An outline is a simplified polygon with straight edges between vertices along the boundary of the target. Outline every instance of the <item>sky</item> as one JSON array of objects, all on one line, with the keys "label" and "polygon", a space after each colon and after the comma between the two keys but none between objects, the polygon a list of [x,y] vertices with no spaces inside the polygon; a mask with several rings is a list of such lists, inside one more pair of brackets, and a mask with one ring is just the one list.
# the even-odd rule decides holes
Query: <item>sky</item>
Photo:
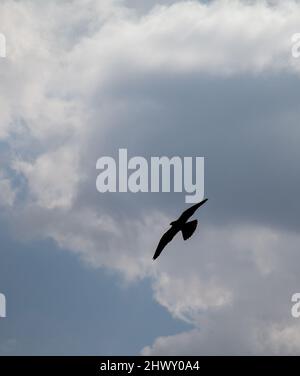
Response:
[{"label": "sky", "polygon": [[[7,57],[0,59],[0,258],[0,290],[7,298],[7,318],[0,320],[0,354],[35,355],[87,354],[96,355],[156,354],[175,355],[300,355],[300,324],[291,314],[291,296],[300,289],[298,266],[300,261],[299,210],[299,132],[300,60],[292,56],[292,36],[299,31],[300,5],[298,1],[195,1],[105,0],[25,1],[3,0],[0,5],[0,32],[6,36]],[[186,208],[184,193],[99,193],[96,188],[96,160],[103,156],[117,157],[119,148],[127,148],[129,156],[205,156],[205,195],[210,199],[197,215],[199,226],[194,236],[185,243],[178,236],[155,263],[151,260],[162,231]]]}]

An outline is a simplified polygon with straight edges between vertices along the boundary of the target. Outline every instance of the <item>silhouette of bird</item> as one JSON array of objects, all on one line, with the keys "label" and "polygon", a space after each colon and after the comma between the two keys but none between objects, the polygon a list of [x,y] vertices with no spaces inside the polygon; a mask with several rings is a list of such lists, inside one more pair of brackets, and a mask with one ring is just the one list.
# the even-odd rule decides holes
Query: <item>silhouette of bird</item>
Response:
[{"label": "silhouette of bird", "polygon": [[154,261],[159,256],[168,243],[172,241],[176,234],[181,231],[184,240],[186,240],[192,236],[196,229],[198,222],[197,220],[193,220],[188,223],[189,218],[194,214],[197,209],[205,203],[209,199],[205,199],[200,202],[192,206],[183,212],[177,220],[170,223],[171,227],[168,231],[167,230],[161,238],[154,254],[153,259]]}]

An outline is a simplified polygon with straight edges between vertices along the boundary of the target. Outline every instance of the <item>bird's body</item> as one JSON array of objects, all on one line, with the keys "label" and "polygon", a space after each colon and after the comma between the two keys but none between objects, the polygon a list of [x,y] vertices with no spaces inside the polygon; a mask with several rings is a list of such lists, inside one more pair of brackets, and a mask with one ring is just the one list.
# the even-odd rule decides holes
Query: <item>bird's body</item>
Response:
[{"label": "bird's body", "polygon": [[196,229],[197,225],[197,220],[195,220],[188,222],[189,218],[195,213],[195,211],[207,201],[205,198],[204,200],[196,204],[184,211],[181,215],[177,220],[170,223],[171,226],[169,230],[162,236],[155,252],[153,259],[154,260],[159,256],[167,244],[172,241],[176,234],[181,231],[183,236],[184,240],[190,238]]}]

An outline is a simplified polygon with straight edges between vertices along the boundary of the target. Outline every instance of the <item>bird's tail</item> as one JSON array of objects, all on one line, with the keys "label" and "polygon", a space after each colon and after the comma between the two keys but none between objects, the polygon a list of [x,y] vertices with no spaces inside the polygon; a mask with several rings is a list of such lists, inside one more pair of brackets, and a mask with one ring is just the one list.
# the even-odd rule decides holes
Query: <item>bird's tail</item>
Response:
[{"label": "bird's tail", "polygon": [[181,231],[182,231],[182,235],[184,240],[186,240],[192,236],[195,231],[197,227],[198,222],[197,220],[193,220],[191,221],[186,223],[183,227]]}]

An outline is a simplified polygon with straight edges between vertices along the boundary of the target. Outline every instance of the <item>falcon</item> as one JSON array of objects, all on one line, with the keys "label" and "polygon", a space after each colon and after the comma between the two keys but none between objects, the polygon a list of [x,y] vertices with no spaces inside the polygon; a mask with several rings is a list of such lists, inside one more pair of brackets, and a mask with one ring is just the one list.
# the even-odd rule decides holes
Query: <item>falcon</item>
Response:
[{"label": "falcon", "polygon": [[197,220],[188,221],[198,208],[202,206],[208,199],[205,199],[200,202],[192,206],[183,212],[178,219],[170,223],[170,229],[166,231],[160,240],[153,257],[153,260],[157,259],[168,243],[170,243],[178,232],[182,232],[183,239],[186,240],[190,238],[196,230],[198,222]]}]

